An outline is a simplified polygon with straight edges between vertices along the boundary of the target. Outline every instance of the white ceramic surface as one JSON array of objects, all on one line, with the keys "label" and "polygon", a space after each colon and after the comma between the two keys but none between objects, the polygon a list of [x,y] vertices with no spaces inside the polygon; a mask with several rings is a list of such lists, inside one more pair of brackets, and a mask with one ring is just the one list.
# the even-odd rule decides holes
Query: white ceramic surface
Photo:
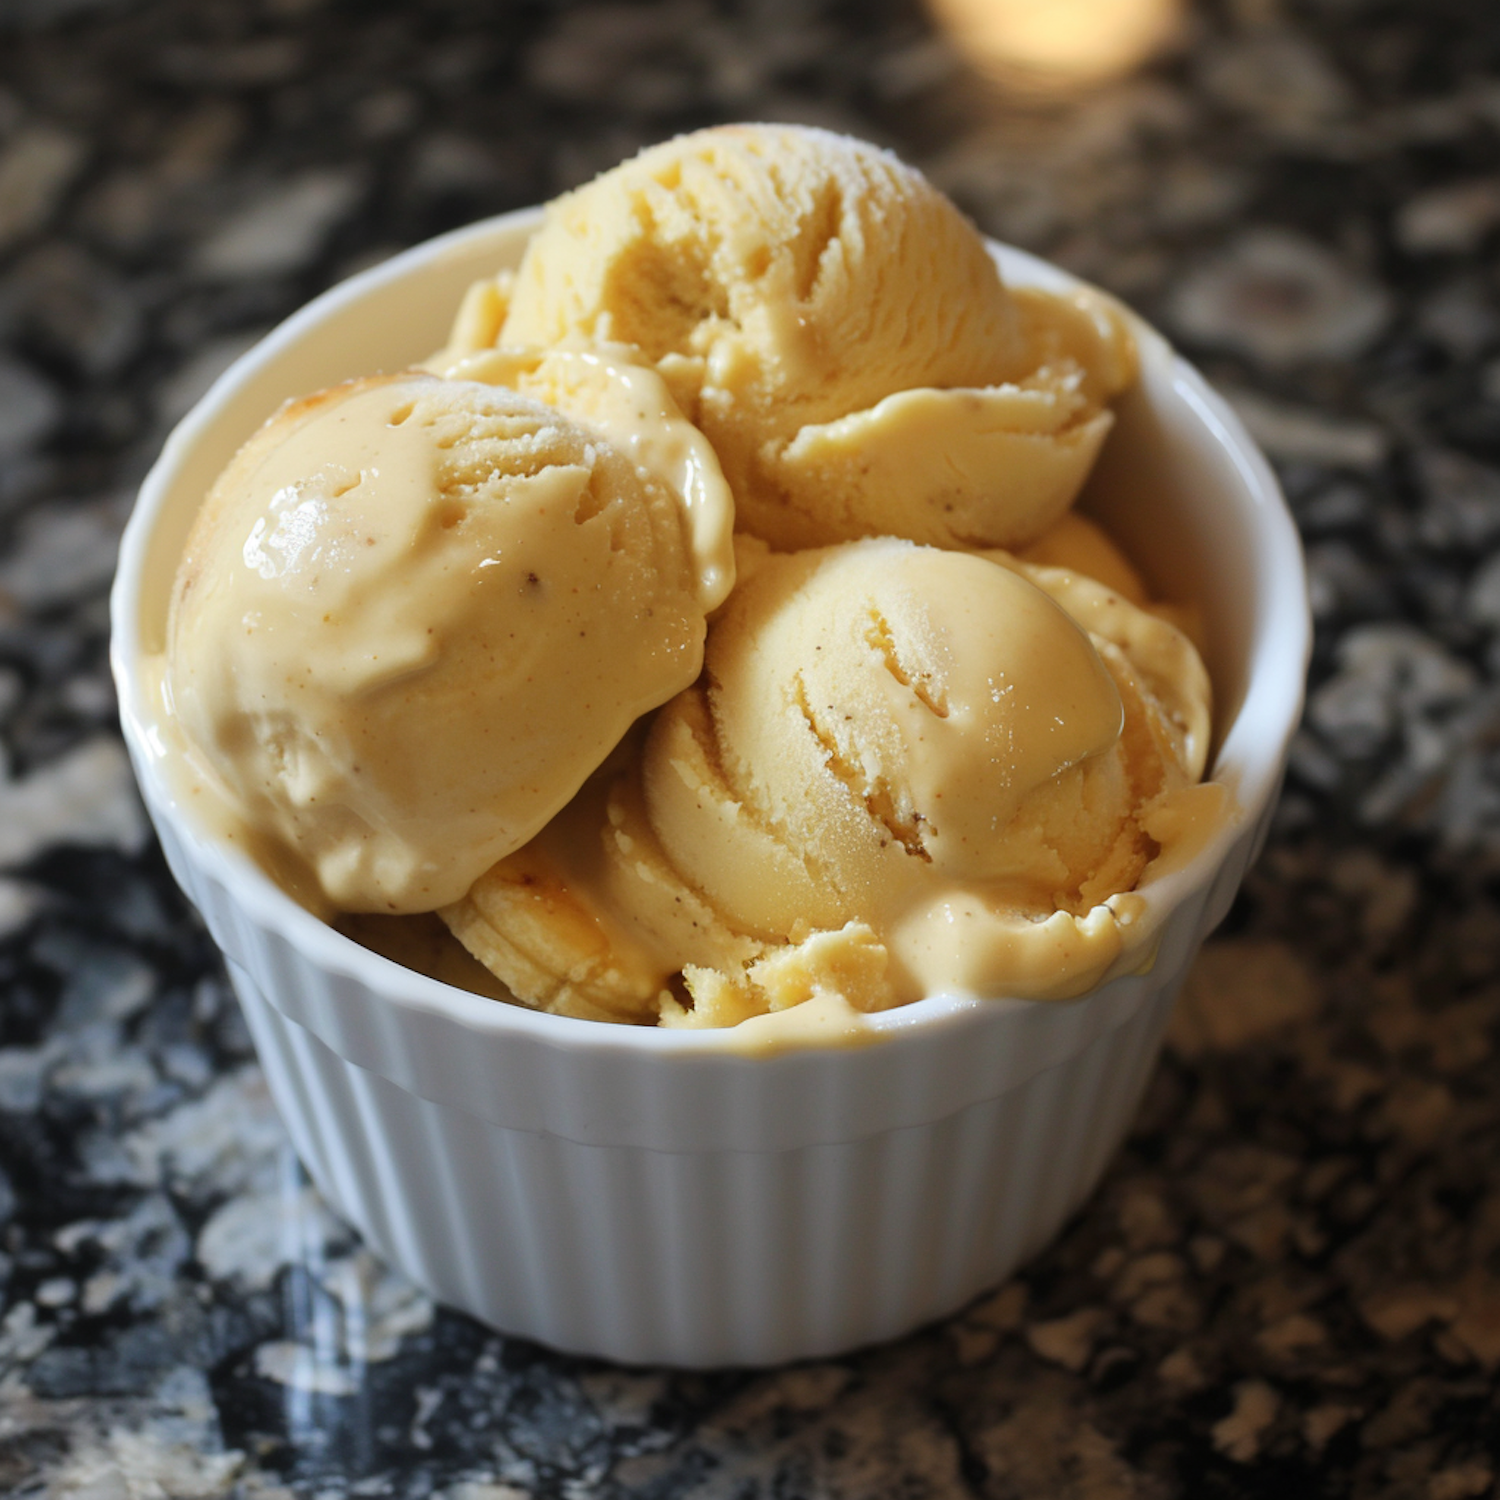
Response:
[{"label": "white ceramic surface", "polygon": [[[1142,328],[1143,370],[1085,496],[1165,595],[1203,603],[1219,725],[1213,775],[1233,789],[1242,814],[1187,867],[1156,887],[1170,911],[1152,971],[1115,980],[1077,1002],[1041,1004],[963,995],[938,995],[874,1018],[874,1044],[745,1056],[725,1033],[660,1031],[556,1018],[460,992],[401,968],[344,939],[296,905],[242,854],[205,830],[162,771],[140,661],[162,646],[169,582],[197,504],[230,453],[280,401],[342,379],[419,360],[440,344],[465,286],[517,257],[535,213],[482,222],[398,256],[321,296],[235,363],[172,435],[145,484],[124,539],[112,602],[114,663],[127,745],[171,867],[224,951],[276,1100],[299,1152],[325,1195],[391,1261],[437,1295],[511,1333],[630,1362],[717,1365],[824,1355],[894,1335],[961,1305],[1040,1247],[1088,1194],[1128,1126],[1177,990],[1202,939],[1223,916],[1264,837],[1301,698],[1310,635],[1301,551],[1272,474],[1230,410],[1158,336]],[[1011,249],[995,247],[1007,279],[1066,286],[1065,274]]]}]

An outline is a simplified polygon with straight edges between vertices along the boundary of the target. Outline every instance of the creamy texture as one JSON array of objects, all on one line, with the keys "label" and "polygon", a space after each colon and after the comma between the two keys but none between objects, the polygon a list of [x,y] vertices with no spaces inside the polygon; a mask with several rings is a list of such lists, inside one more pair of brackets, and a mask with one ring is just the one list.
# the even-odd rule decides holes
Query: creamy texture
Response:
[{"label": "creamy texture", "polygon": [[425,911],[458,898],[486,868],[527,841],[562,807],[635,719],[695,678],[701,659],[705,615],[733,579],[725,524],[720,550],[698,548],[679,495],[591,430],[530,399],[485,384],[417,374],[352,382],[283,409],[238,453],[204,504],[178,572],[169,622],[166,694],[192,748],[251,825],[280,839],[309,865],[328,900],[341,910]]},{"label": "creamy texture", "polygon": [[1148,604],[1148,591],[1136,568],[1102,528],[1076,511],[1070,511],[1026,548],[1015,554],[1023,562],[1077,572],[1103,585],[1130,603],[1143,607]]},{"label": "creamy texture", "polygon": [[1130,317],[1103,295],[1006,288],[974,228],[918,174],[876,147],[798,126],[706,130],[658,146],[551,205],[519,268],[474,285],[426,370],[356,381],[283,408],[235,458],[205,503],[176,580],[161,687],[168,729],[183,734],[192,795],[306,904],[370,947],[453,983],[575,1017],[687,1027],[738,1026],[749,1050],[870,1037],[869,1014],[942,990],[1063,998],[1152,959],[1151,883],[1182,865],[1227,818],[1226,797],[1199,785],[1209,734],[1207,678],[1177,610],[1153,602],[1132,564],[1097,526],[1069,511],[1137,371]]},{"label": "creamy texture", "polygon": [[1105,403],[1134,378],[1134,344],[1123,315],[1101,295],[1009,294],[975,229],[919,173],[871,145],[795,126],[731,126],[702,131],[657,146],[552,204],[512,283],[481,283],[468,298],[449,344],[453,355],[494,343],[535,348],[570,342],[629,344],[662,373],[684,411],[712,441],[736,497],[740,527],[785,550],[888,533],[940,546],[1019,546],[1043,532],[1072,503],[1111,424]]},{"label": "creamy texture", "polygon": [[727,596],[734,580],[732,542],[734,510],[716,454],[702,433],[684,418],[659,373],[636,362],[630,346],[599,346],[544,350],[492,349],[460,356],[441,356],[434,362],[443,376],[509,387],[604,432],[613,446],[648,474],[672,488],[683,506],[699,571],[699,593],[707,609],[717,607]]},{"label": "creamy texture", "polygon": [[[794,554],[753,556],[711,630],[703,678],[662,709],[622,772],[606,774],[515,860],[503,862],[444,916],[457,935],[525,1000],[567,1013],[598,1012],[681,1025],[725,1024],[834,993],[858,1010],[875,1010],[948,987],[1043,998],[1081,992],[1123,958],[1142,907],[1131,891],[1165,842],[1148,823],[1200,777],[1208,736],[1208,681],[1194,649],[1177,630],[1080,574],[1026,564],[1007,554],[967,555],[883,539]],[[542,987],[501,949],[525,926],[528,962],[547,977]]]}]

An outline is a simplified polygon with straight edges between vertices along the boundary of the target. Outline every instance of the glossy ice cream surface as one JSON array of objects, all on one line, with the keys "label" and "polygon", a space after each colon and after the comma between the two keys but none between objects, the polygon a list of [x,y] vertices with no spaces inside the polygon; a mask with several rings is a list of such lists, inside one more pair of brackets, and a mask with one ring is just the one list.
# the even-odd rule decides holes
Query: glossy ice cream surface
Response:
[{"label": "glossy ice cream surface", "polygon": [[[1152,957],[1148,886],[1217,816],[1220,804],[1199,782],[1209,739],[1209,684],[1179,611],[1151,603],[1143,579],[1101,530],[1069,510],[1113,421],[1108,405],[1136,376],[1130,319],[1102,295],[1006,288],[975,229],[918,174],[876,148],[811,129],[765,125],[707,130],[652,149],[552,205],[517,269],[471,287],[444,348],[420,371],[353,382],[284,408],[236,457],[207,500],[177,576],[165,686],[196,760],[243,816],[310,868],[325,905],[341,913],[432,913],[524,1004],[579,1017],[702,1027],[778,1013],[869,1012],[946,989],[1037,998],[1069,997]],[[429,918],[417,939],[372,919],[344,930],[466,987],[486,989]]]},{"label": "glossy ice cream surface", "polygon": [[489,873],[444,918],[474,953],[528,1002],[570,1013],[694,1025],[724,1024],[833,992],[858,1009],[878,1009],[948,987],[1049,999],[1086,990],[1121,960],[1140,904],[1130,892],[1171,837],[1168,810],[1194,792],[1208,747],[1209,683],[1195,650],[1174,627],[1082,575],[995,555],[964,554],[878,539],[787,555],[749,552],[740,585],[712,625],[703,678],[666,705],[617,771],[603,776],[526,850]]},{"label": "glossy ice cream surface", "polygon": [[727,497],[711,466],[700,468],[696,536],[680,496],[600,435],[509,389],[411,373],[356,381],[284,408],[239,452],[204,504],[178,573],[169,626],[166,691],[193,753],[251,825],[276,837],[311,868],[326,899],[341,911],[423,912],[459,897],[484,870],[531,838],[569,799],[636,718],[693,680],[701,662],[705,615],[732,583]]},{"label": "glossy ice cream surface", "polygon": [[606,341],[634,346],[665,378],[684,411],[711,439],[735,494],[738,527],[784,550],[885,533],[948,547],[1022,546],[1068,509],[1112,424],[1107,402],[1134,378],[1134,346],[1122,312],[1101,295],[1008,291],[974,227],[918,173],[874,146],[810,128],[742,125],[702,131],[654,147],[553,204],[514,277],[474,290],[455,329],[450,354],[493,345],[527,348]]}]

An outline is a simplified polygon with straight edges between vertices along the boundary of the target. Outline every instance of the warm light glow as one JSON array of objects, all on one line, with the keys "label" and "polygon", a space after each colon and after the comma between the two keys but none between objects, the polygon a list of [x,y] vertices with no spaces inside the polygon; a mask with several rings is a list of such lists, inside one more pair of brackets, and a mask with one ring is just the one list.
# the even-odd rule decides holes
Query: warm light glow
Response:
[{"label": "warm light glow", "polygon": [[1174,34],[1181,19],[1182,0],[928,0],[935,17],[975,65],[1008,84],[1043,90],[1068,89],[1104,81],[1137,67]]}]

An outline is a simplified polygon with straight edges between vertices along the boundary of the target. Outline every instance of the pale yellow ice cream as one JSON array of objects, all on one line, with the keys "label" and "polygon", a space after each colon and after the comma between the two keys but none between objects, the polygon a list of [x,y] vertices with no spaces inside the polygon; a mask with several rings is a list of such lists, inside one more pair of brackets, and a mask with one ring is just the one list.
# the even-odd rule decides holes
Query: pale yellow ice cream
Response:
[{"label": "pale yellow ice cream", "polygon": [[1032,543],[1015,554],[1020,561],[1080,573],[1103,585],[1133,605],[1147,606],[1149,597],[1147,587],[1134,565],[1101,526],[1075,511],[1070,511]]},{"label": "pale yellow ice cream", "polygon": [[[653,149],[551,205],[519,268],[471,287],[444,348],[422,370],[356,381],[283,408],[238,454],[207,499],[178,572],[163,689],[196,765],[249,827],[293,855],[287,882],[314,888],[361,942],[462,985],[570,1016],[682,1026],[724,1026],[793,1010],[819,1024],[948,989],[1039,998],[1069,997],[1151,956],[1145,889],[1206,825],[1195,796],[1209,738],[1207,678],[1195,650],[1109,537],[1070,510],[1137,368],[1128,316],[1103,295],[1006,288],[974,227],[917,173],[873,146],[797,126],[705,130]],[[438,936],[433,910],[491,976]]]},{"label": "pale yellow ice cream", "polygon": [[830,992],[870,1010],[951,988],[1049,999],[1083,992],[1129,955],[1141,876],[1185,822],[1172,806],[1200,777],[1208,742],[1209,682],[1194,648],[1175,628],[1076,572],[878,539],[784,556],[747,552],[738,589],[712,624],[703,678],[664,707],[622,771],[604,774],[527,849],[489,873],[443,917],[464,943],[527,1002],[566,1013],[695,1025],[725,1024]]},{"label": "pale yellow ice cream", "polygon": [[1100,294],[1009,293],[974,227],[918,173],[874,146],[803,126],[717,127],[663,143],[553,203],[514,277],[473,289],[453,329],[448,358],[496,345],[529,348],[606,343],[631,345],[663,375],[683,409],[712,441],[735,495],[739,527],[784,550],[885,533],[945,547],[1022,546],[1044,531],[1072,503],[1111,424],[1107,401],[1135,378],[1134,344],[1123,313]]},{"label": "pale yellow ice cream", "polygon": [[701,567],[700,593],[706,609],[719,606],[732,588],[734,507],[716,454],[701,431],[686,420],[659,373],[641,365],[631,346],[603,345],[541,349],[492,349],[461,356],[440,356],[428,363],[433,372],[450,379],[475,381],[510,388],[605,433],[616,450],[674,491],[684,509],[693,549]]},{"label": "pale yellow ice cream", "polygon": [[[169,622],[165,691],[192,753],[252,827],[275,836],[308,864],[329,903],[345,911],[419,912],[459,898],[482,872],[526,842],[563,806],[637,718],[693,681],[701,664],[706,615],[733,583],[728,496],[709,455],[696,454],[694,505],[633,454],[552,408],[492,385],[412,373],[356,381],[283,408],[238,453],[204,504],[177,574]],[[638,412],[648,455],[671,448],[686,424],[667,410]]]}]

